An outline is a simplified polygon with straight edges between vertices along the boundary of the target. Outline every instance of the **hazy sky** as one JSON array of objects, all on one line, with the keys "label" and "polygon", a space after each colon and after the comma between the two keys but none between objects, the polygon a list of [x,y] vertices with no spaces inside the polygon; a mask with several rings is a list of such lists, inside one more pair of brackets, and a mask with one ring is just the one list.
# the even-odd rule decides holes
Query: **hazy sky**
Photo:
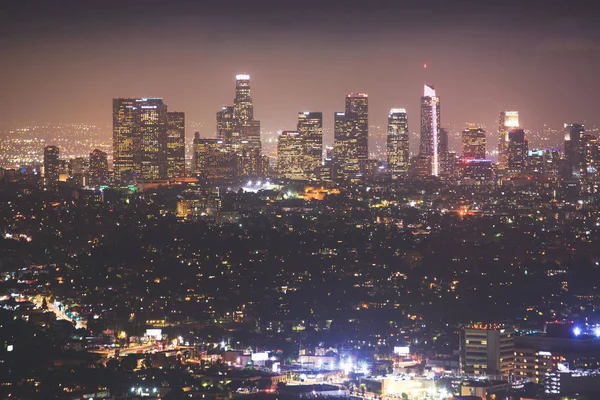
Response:
[{"label": "hazy sky", "polygon": [[176,1],[1,1],[0,5],[0,122],[80,122],[110,125],[112,97],[163,97],[171,110],[184,111],[189,121],[205,122],[204,136],[214,132],[215,111],[233,101],[235,73],[250,73],[256,117],[266,130],[294,129],[298,110],[323,111],[326,127],[331,127],[333,111],[343,110],[344,95],[352,90],[369,93],[371,123],[385,125],[390,107],[406,107],[411,131],[418,131],[419,101],[424,81],[434,84],[441,98],[442,124],[482,123],[495,130],[498,111],[509,108],[519,109],[525,127],[576,121],[599,124],[600,25],[597,21],[598,6],[585,6],[585,2],[540,0],[498,1],[305,0],[301,1],[232,0]]}]

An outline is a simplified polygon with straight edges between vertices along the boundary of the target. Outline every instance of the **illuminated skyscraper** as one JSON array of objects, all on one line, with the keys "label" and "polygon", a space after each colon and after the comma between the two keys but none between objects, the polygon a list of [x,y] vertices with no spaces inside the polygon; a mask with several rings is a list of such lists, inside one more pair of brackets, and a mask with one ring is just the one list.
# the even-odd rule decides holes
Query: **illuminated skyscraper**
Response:
[{"label": "illuminated skyscraper", "polygon": [[58,186],[59,178],[59,170],[60,166],[59,157],[59,148],[53,145],[44,147],[44,155],[43,159],[44,171],[44,186],[49,189],[55,190]]},{"label": "illuminated skyscraper", "polygon": [[260,121],[254,119],[253,105],[251,96],[250,85],[250,76],[246,74],[238,74],[236,77],[236,88],[234,102],[234,106],[226,106],[217,112],[217,138],[227,145],[231,145],[234,151],[244,149],[245,154],[251,154],[246,150],[256,150],[259,154],[261,150],[261,136]]},{"label": "illuminated skyscraper", "polygon": [[359,163],[368,159],[368,95],[364,93],[351,93],[346,96],[345,107],[346,118],[349,118],[352,122],[352,134],[350,134],[356,138],[356,144],[357,148],[356,152]]},{"label": "illuminated skyscraper", "polygon": [[469,128],[462,131],[462,157],[465,159],[478,160],[482,160],[486,158],[486,134],[484,130],[480,128]]},{"label": "illuminated skyscraper", "polygon": [[519,129],[519,116],[518,111],[515,110],[501,111],[499,115],[498,140],[498,169],[502,171],[508,169],[508,146],[509,138],[508,133],[510,129]]},{"label": "illuminated skyscraper", "polygon": [[234,120],[233,113],[234,115],[234,110],[233,106],[224,106],[221,110],[217,112],[217,138],[227,144],[231,144],[232,140],[232,136],[234,127]]},{"label": "illuminated skyscraper", "polygon": [[183,177],[185,174],[185,114],[182,112],[167,112],[167,127],[166,150],[166,172],[167,178]]},{"label": "illuminated skyscraper", "polygon": [[236,172],[236,155],[230,145],[224,144],[221,140],[212,138],[200,138],[199,132],[195,132],[193,143],[193,150],[192,173],[204,179],[223,182],[233,180]]},{"label": "illuminated skyscraper", "polygon": [[318,179],[318,173],[322,163],[323,147],[323,121],[321,112],[299,112],[298,119],[297,129],[304,142],[304,157],[303,168],[305,173],[309,179]]},{"label": "illuminated skyscraper", "polygon": [[356,114],[350,113],[336,112],[334,115],[334,161],[337,166],[337,170],[341,179],[355,179],[359,172],[358,146],[356,136],[354,135],[355,129],[355,122],[358,118]]},{"label": "illuminated skyscraper", "polygon": [[283,179],[298,180],[307,180],[307,175],[304,170],[304,140],[299,132],[293,131],[284,131],[278,136],[277,155],[277,165],[278,177]]},{"label": "illuminated skyscraper", "polygon": [[564,125],[565,132],[564,141],[565,171],[564,178],[569,179],[577,179],[581,177],[582,171],[584,167],[582,139],[585,129],[584,125],[576,123]]},{"label": "illuminated skyscraper", "polygon": [[246,74],[236,75],[236,87],[233,110],[233,116],[236,121],[241,124],[254,119],[253,114],[253,105],[250,90],[250,76]]},{"label": "illuminated skyscraper", "polygon": [[140,178],[143,180],[151,180],[164,179],[167,177],[166,168],[167,107],[161,98],[143,98],[141,99],[136,99],[136,104],[139,111],[139,123],[138,127],[140,136],[141,146],[141,169]]},{"label": "illuminated skyscraper", "polygon": [[440,171],[440,150],[439,152],[440,137],[439,133],[440,127],[440,99],[436,94],[434,87],[429,85],[424,85],[424,94],[421,100],[421,120],[420,147],[419,156],[428,158],[431,165],[431,175],[438,176]]},{"label": "illuminated skyscraper", "polygon": [[115,179],[118,182],[129,183],[134,181],[136,177],[141,171],[141,157],[139,123],[139,111],[137,105],[136,99],[126,98],[113,99],[113,163]]},{"label": "illuminated skyscraper", "polygon": [[408,170],[409,160],[409,138],[407,114],[405,109],[391,109],[389,113],[388,120],[387,147],[387,155],[388,169],[391,173],[392,179],[396,179],[400,177],[405,176]]},{"label": "illuminated skyscraper", "polygon": [[521,173],[525,169],[528,151],[528,143],[525,139],[525,132],[521,129],[513,129],[508,132],[509,139],[508,142],[508,173],[515,174]]},{"label": "illuminated skyscraper", "polygon": [[93,187],[97,187],[108,183],[108,157],[106,153],[98,149],[94,149],[90,154],[89,159],[88,182],[87,185]]},{"label": "illuminated skyscraper", "polygon": [[[169,124],[167,114],[167,107],[161,98],[141,98],[127,99],[119,98],[113,100],[113,150],[115,181],[119,183],[131,183],[137,180],[148,180],[165,179],[169,176],[167,172],[168,144],[169,140],[167,132]],[[180,114],[175,112],[174,116]]]},{"label": "illuminated skyscraper", "polygon": [[260,121],[255,120],[251,120],[245,122],[241,125],[239,130],[240,134],[240,140],[237,144],[236,148],[242,148],[256,150],[260,152],[261,148]]}]

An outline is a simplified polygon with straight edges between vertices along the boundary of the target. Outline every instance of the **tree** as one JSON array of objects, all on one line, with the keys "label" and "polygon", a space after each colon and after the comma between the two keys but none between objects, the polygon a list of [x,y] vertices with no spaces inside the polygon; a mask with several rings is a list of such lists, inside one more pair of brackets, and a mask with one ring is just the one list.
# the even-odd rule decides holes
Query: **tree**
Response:
[{"label": "tree", "polygon": [[44,311],[48,309],[46,298],[44,297],[42,301],[41,307],[42,311],[43,309]]}]

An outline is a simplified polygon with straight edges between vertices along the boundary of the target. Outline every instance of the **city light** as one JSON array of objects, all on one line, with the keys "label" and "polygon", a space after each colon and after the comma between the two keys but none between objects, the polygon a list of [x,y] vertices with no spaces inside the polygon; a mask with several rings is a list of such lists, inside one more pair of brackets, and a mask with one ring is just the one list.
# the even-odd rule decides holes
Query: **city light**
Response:
[{"label": "city light", "polygon": [[581,328],[577,327],[576,326],[573,330],[573,334],[577,337],[581,335],[582,333],[582,332]]}]

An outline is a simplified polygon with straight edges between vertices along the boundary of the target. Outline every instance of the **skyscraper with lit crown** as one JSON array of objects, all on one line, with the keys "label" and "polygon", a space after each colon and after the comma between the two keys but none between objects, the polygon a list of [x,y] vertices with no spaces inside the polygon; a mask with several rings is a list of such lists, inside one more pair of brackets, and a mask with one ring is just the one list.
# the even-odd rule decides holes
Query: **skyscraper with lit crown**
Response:
[{"label": "skyscraper with lit crown", "polygon": [[388,117],[387,150],[387,155],[388,169],[391,173],[392,179],[396,179],[406,175],[409,163],[409,138],[407,114],[405,109],[395,109],[390,110]]},{"label": "skyscraper with lit crown", "polygon": [[434,87],[430,85],[424,85],[424,94],[421,98],[421,119],[420,140],[419,157],[423,158],[427,158],[427,163],[431,165],[430,171],[430,175],[438,176],[440,171],[440,151],[439,147],[440,141],[440,99],[436,94]]},{"label": "skyscraper with lit crown", "polygon": [[508,149],[509,137],[508,133],[510,129],[519,129],[519,113],[515,110],[500,111],[499,117],[498,138],[498,146],[497,150],[498,154],[498,168],[501,172],[508,168]]}]

